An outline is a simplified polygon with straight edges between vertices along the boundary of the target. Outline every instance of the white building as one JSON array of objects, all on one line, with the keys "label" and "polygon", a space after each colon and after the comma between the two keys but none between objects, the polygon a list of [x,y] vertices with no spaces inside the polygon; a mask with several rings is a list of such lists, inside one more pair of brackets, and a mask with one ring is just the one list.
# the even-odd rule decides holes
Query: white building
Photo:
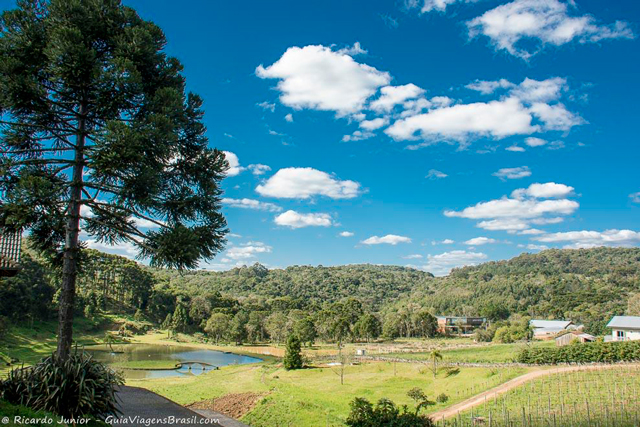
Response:
[{"label": "white building", "polygon": [[640,340],[640,317],[636,316],[614,316],[607,325],[607,327],[612,329],[612,333],[611,338],[606,340],[619,341]]}]

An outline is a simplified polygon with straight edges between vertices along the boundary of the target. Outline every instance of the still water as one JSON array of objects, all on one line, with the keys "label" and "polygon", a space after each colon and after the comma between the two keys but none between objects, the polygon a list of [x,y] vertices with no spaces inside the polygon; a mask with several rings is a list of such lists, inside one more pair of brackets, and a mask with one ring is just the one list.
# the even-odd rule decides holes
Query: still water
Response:
[{"label": "still water", "polygon": [[190,375],[199,375],[204,372],[208,372],[216,367],[220,367],[237,364],[246,364],[258,362],[262,359],[219,351],[202,349],[193,347],[144,344],[127,344],[125,345],[113,345],[113,351],[107,346],[101,345],[84,348],[98,361],[109,364],[138,361],[169,361],[168,365],[187,362],[203,362],[211,366],[197,364],[184,365],[179,369],[168,370],[162,369],[156,369],[144,370],[115,368],[123,372],[126,378],[133,379],[172,377]]}]

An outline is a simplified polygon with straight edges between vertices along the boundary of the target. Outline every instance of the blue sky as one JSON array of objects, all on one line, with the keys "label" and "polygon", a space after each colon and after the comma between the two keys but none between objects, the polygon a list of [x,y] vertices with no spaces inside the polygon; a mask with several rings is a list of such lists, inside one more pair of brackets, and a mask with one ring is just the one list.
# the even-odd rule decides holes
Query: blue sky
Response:
[{"label": "blue sky", "polygon": [[[556,0],[474,1],[456,0],[374,1],[365,2],[325,1],[229,2],[125,0],[145,18],[156,22],[168,36],[167,52],[183,61],[189,89],[203,96],[210,144],[230,153],[231,171],[225,182],[225,212],[231,232],[227,250],[203,268],[222,269],[258,262],[271,266],[365,263],[411,265],[442,275],[455,266],[509,258],[548,247],[636,246],[640,245],[640,151],[636,128],[638,119],[640,6],[636,1]],[[126,247],[114,252],[131,253]]]}]

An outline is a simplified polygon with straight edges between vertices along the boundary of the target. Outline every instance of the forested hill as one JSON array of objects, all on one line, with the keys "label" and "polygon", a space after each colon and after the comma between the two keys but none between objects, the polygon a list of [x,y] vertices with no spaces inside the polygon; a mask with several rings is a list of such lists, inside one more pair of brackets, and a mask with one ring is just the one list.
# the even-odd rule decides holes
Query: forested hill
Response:
[{"label": "forested hill", "polygon": [[168,282],[171,287],[178,287],[188,294],[215,291],[237,298],[242,297],[253,297],[258,299],[289,298],[294,306],[319,307],[324,303],[329,303],[353,297],[361,301],[364,306],[373,310],[378,310],[385,304],[407,295],[418,286],[427,287],[434,279],[432,274],[414,269],[396,266],[384,266],[364,264],[331,267],[293,266],[283,269],[269,269],[259,264],[238,268],[223,272],[197,271],[180,273],[166,270],[154,270],[155,277],[161,282]]},{"label": "forested hill", "polygon": [[565,318],[591,325],[594,332],[604,330],[604,325],[613,314],[640,314],[640,248],[603,248],[564,250],[553,249],[534,254],[523,254],[510,260],[485,263],[477,266],[455,269],[449,276],[434,280],[429,286],[416,288],[406,297],[393,305],[398,306],[413,303],[428,307],[437,313],[480,314],[493,318],[505,317],[514,312],[542,318]]}]

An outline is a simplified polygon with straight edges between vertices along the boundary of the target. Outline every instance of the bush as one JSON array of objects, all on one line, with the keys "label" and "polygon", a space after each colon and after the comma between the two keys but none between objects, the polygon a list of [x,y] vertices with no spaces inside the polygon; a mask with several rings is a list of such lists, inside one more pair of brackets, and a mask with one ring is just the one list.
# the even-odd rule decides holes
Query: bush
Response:
[{"label": "bush", "polygon": [[0,381],[0,399],[15,405],[23,405],[33,409],[51,412],[69,418],[92,417],[103,421],[108,415],[118,415],[116,404],[115,388],[123,383],[123,379],[116,373],[102,364],[92,359],[90,355],[76,348],[66,361],[61,361],[54,355],[46,358],[34,366],[12,370],[4,381]]},{"label": "bush", "polygon": [[449,400],[449,396],[447,394],[443,393],[442,393],[436,397],[436,401],[439,403],[445,403]]},{"label": "bush", "polygon": [[548,364],[571,363],[592,363],[597,362],[601,363],[624,362],[640,360],[640,341],[608,342],[603,342],[579,343],[577,341],[567,346],[559,347],[526,347],[522,349],[517,358],[517,362],[529,364]]},{"label": "bush", "polygon": [[379,400],[375,407],[367,400],[363,398],[356,398],[350,403],[351,411],[346,421],[346,425],[352,427],[381,427],[385,426],[402,427],[431,427],[435,425],[429,417],[408,411],[406,406],[403,407],[402,412],[399,409],[391,400],[383,398]]}]

